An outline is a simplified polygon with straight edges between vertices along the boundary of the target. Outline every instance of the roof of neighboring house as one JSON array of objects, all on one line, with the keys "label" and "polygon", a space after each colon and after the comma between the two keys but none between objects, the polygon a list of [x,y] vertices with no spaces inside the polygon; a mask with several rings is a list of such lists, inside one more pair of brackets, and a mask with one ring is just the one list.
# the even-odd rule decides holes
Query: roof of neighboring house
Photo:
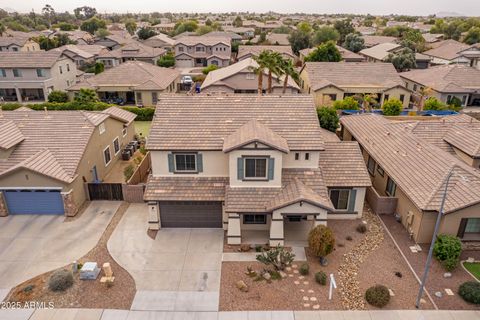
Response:
[{"label": "roof of neighboring house", "polygon": [[175,44],[175,39],[172,38],[165,34],[161,33],[157,35],[156,35],[145,40],[142,42],[146,45],[149,45],[147,44],[156,40],[161,41],[162,41],[172,46]]},{"label": "roof of neighboring house", "polygon": [[445,212],[449,213],[476,204],[480,202],[480,174],[475,170],[462,161],[437,147],[426,142],[405,130],[402,126],[392,125],[392,122],[381,116],[369,114],[342,117],[340,121],[343,125],[382,168],[405,194],[419,209],[429,211],[438,211],[445,187],[445,179],[450,172],[454,172],[449,187],[448,196],[445,203]]},{"label": "roof of neighboring house", "polygon": [[95,128],[99,124],[97,120],[109,118],[108,110],[100,112],[68,111],[20,111],[2,111],[0,118],[0,146],[7,147],[15,147],[7,159],[0,161],[0,177],[19,169],[24,168],[66,183],[70,183],[77,177],[77,169],[84,154],[88,143]]},{"label": "roof of neighboring house", "polygon": [[401,73],[400,76],[411,81],[415,82],[439,92],[468,92],[480,89],[480,70],[468,66],[457,64],[452,64],[450,65],[444,65],[436,66],[425,69],[419,69]]},{"label": "roof of neighboring house", "polygon": [[[252,69],[258,68],[258,63],[252,58],[247,58],[231,65],[209,72],[207,76],[202,84],[201,89],[207,88],[213,85],[223,85],[225,84],[224,80],[228,78],[241,72],[253,72]],[[275,81],[272,82],[272,86],[277,87],[283,87],[285,76],[281,76],[279,82]],[[288,82],[288,87],[292,87],[296,89],[300,89],[294,80],[289,77]],[[264,74],[267,74],[269,72],[265,70]],[[278,78],[274,75],[272,76],[276,79]]]},{"label": "roof of neighboring house", "polygon": [[266,40],[270,42],[271,44],[276,45],[283,45],[290,46],[290,43],[288,39],[289,35],[287,34],[286,34],[271,33],[266,36]]},{"label": "roof of neighboring house", "polygon": [[68,88],[69,91],[77,91],[82,88],[92,88],[96,89],[105,86],[126,86],[134,88],[136,90],[164,90],[181,75],[177,69],[164,68],[153,65],[149,63],[138,61],[128,61],[115,67],[108,69],[101,73],[89,78]]},{"label": "roof of neighboring house", "polygon": [[155,177],[150,175],[146,187],[144,198],[145,201],[223,201],[225,197],[225,189],[229,182],[229,178],[223,177]]},{"label": "roof of neighboring house", "polygon": [[219,44],[224,44],[228,46],[230,46],[231,42],[231,38],[228,36],[212,36],[204,35],[202,36],[188,36],[182,37],[178,39],[175,41],[175,45],[182,44],[188,46],[194,46],[198,44],[202,44],[206,46],[213,46]]},{"label": "roof of neighboring house", "polygon": [[125,31],[108,31],[111,33],[103,38],[96,39],[96,41],[109,40],[115,42],[119,45],[124,45],[131,42],[135,41],[129,33]]},{"label": "roof of neighboring house", "polygon": [[253,119],[257,120],[280,136],[287,140],[290,150],[324,150],[323,142],[319,138],[321,134],[313,98],[309,95],[262,96],[248,95],[219,96],[215,97],[204,95],[190,96],[168,95],[161,95],[159,100],[146,148],[153,150],[223,150],[224,139]]},{"label": "roof of neighboring house", "polygon": [[62,56],[62,52],[46,51],[19,51],[17,52],[0,52],[0,65],[4,68],[49,68],[53,66]]},{"label": "roof of neighboring house", "polygon": [[440,41],[441,39],[441,38],[445,35],[441,34],[423,33],[422,36],[425,40],[427,43],[431,43]]},{"label": "roof of neighboring house", "polygon": [[56,48],[50,51],[54,51],[63,52],[68,50],[81,57],[87,59],[92,58],[99,55],[103,52],[107,50],[106,47],[99,45],[77,45],[69,44],[71,45],[66,45]]},{"label": "roof of neighboring house", "polygon": [[392,51],[402,47],[401,45],[395,43],[385,42],[362,50],[361,49],[360,54],[382,61],[385,60]]},{"label": "roof of neighboring house", "polygon": [[4,47],[9,46],[13,44],[20,46],[24,46],[31,38],[32,37],[27,34],[26,35],[8,36],[1,36],[0,39],[0,47]]},{"label": "roof of neighboring house", "polygon": [[128,125],[134,121],[137,116],[135,113],[130,112],[118,107],[111,107],[109,108],[104,110],[103,112],[116,119],[123,121]]},{"label": "roof of neighboring house", "polygon": [[238,34],[240,33],[253,32],[256,30],[254,28],[244,27],[237,27],[227,26],[223,28],[226,32],[227,31],[233,32]]},{"label": "roof of neighboring house", "polygon": [[397,39],[398,38],[387,36],[367,35],[363,35],[362,37],[364,40],[364,45],[367,47],[369,47],[377,45],[383,43],[391,42],[395,42]]},{"label": "roof of neighboring house", "polygon": [[423,54],[430,56],[439,58],[447,60],[452,60],[460,56],[460,52],[464,50],[468,49],[472,46],[462,43],[461,43],[452,39],[448,39],[440,42],[435,48],[423,52]]},{"label": "roof of neighboring house", "polygon": [[388,89],[397,86],[403,86],[403,82],[394,67],[391,63],[379,63],[353,62],[349,63],[333,62],[306,62],[303,68],[307,74],[310,81],[311,88],[315,91],[331,85],[341,88],[343,87],[382,88]]},{"label": "roof of neighboring house", "polygon": [[[340,46],[336,45],[336,47],[339,51],[342,57],[342,59],[348,62],[360,62],[366,59],[362,56],[358,54],[344,48]],[[303,56],[307,56],[315,50],[317,48],[308,48],[300,50],[300,52]]]},{"label": "roof of neighboring house", "polygon": [[277,52],[283,55],[287,55],[293,58],[296,58],[291,48],[291,46],[273,45],[269,46],[265,45],[240,45],[238,49],[237,59],[241,59],[247,56],[252,55],[258,55],[262,52],[266,50],[269,51]]},{"label": "roof of neighboring house", "polygon": [[215,37],[228,37],[232,39],[230,40],[237,41],[244,39],[239,35],[231,31],[212,31],[204,35],[206,36]]},{"label": "roof of neighboring house", "polygon": [[448,143],[470,156],[476,158],[480,158],[480,128],[478,125],[474,127],[460,126],[455,126],[447,132],[443,139]]},{"label": "roof of neighboring house", "polygon": [[136,41],[132,41],[132,42],[111,51],[105,51],[97,56],[100,58],[111,58],[111,57],[120,59],[121,58],[133,58],[131,57],[140,58],[155,58],[161,56],[166,53],[166,50],[162,48],[153,48]]}]

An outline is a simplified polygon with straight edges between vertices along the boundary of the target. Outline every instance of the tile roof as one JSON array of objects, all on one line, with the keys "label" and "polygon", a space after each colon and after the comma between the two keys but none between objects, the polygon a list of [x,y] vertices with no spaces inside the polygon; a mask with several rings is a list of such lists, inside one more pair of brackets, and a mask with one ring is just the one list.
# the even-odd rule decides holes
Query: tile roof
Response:
[{"label": "tile roof", "polygon": [[70,91],[76,91],[82,88],[100,88],[104,86],[110,87],[113,86],[125,86],[140,90],[146,84],[150,90],[164,90],[181,75],[177,69],[163,68],[145,62],[137,61],[129,61],[112,68],[108,69],[103,72],[74,85],[67,89]]},{"label": "tile roof", "polygon": [[27,34],[23,35],[11,36],[1,36],[0,39],[0,47],[9,46],[13,44],[20,46],[24,46],[26,42],[28,42],[31,38],[32,37]]},{"label": "tile roof", "polygon": [[180,38],[175,41],[175,45],[182,44],[186,45],[187,46],[194,46],[198,44],[202,44],[206,46],[213,46],[222,43],[226,45],[230,46],[231,42],[231,38],[227,36],[212,36],[205,35],[201,36],[185,36]]},{"label": "tile roof", "polygon": [[145,40],[142,42],[146,45],[150,45],[148,44],[156,41],[154,40],[161,41],[162,41],[169,45],[173,46],[175,42],[175,39],[172,38],[165,34],[161,33],[157,35],[156,35]]},{"label": "tile roof", "polygon": [[144,201],[224,201],[225,197],[225,187],[229,184],[229,179],[226,177],[180,177],[176,176],[172,177],[160,177],[150,176],[146,185],[144,196]]},{"label": "tile roof", "polygon": [[51,68],[60,58],[61,60],[62,53],[51,50],[52,51],[34,51],[26,52],[28,51],[10,52],[0,52],[0,67],[5,68]]},{"label": "tile roof", "polygon": [[287,34],[283,34],[271,33],[266,36],[267,41],[274,45],[281,45],[290,46],[290,43],[288,39],[289,35]]},{"label": "tile roof", "polygon": [[238,41],[243,39],[242,36],[230,31],[212,31],[204,35],[206,36],[215,37],[228,37],[232,39],[230,40],[236,40]]},{"label": "tile roof", "polygon": [[162,48],[153,48],[136,41],[131,42],[111,51],[106,51],[99,54],[97,58],[115,58],[119,59],[124,58],[155,58],[164,55],[166,52],[166,50]]},{"label": "tile roof", "polygon": [[[361,62],[365,60],[366,59],[362,56],[358,54],[344,48],[340,46],[336,45],[336,47],[339,51],[341,55],[343,60],[346,62]],[[300,50],[300,52],[303,56],[307,56],[308,55],[316,49],[314,48],[308,48]]]},{"label": "tile roof", "polygon": [[137,116],[135,113],[130,112],[118,107],[113,106],[109,108],[102,111],[102,113],[108,114],[110,116],[119,120],[123,121],[128,125],[134,121]]},{"label": "tile roof", "polygon": [[223,150],[224,139],[252,119],[256,119],[280,136],[286,139],[290,150],[324,150],[323,143],[319,138],[321,134],[312,96],[308,95],[290,95],[280,96],[268,95],[264,96],[236,94],[216,97],[205,95],[188,96],[172,95],[160,95],[147,144],[147,149],[154,150]]},{"label": "tile roof", "polygon": [[252,119],[246,123],[230,135],[224,138],[223,152],[229,152],[236,149],[254,142],[258,142],[283,152],[288,153],[289,149],[287,140],[276,133],[256,119]]},{"label": "tile roof", "polygon": [[391,63],[381,63],[353,62],[349,63],[333,62],[307,62],[304,67],[309,79],[312,90],[317,90],[331,84],[341,88],[347,87],[378,88],[388,89],[399,85],[403,87],[404,83]]},{"label": "tile roof", "polygon": [[25,139],[22,133],[14,122],[10,120],[0,122],[0,149],[6,150],[16,145]]},{"label": "tile roof", "polygon": [[395,43],[385,42],[387,43],[382,43],[362,50],[361,49],[360,54],[370,57],[371,57],[377,60],[381,60],[381,61],[385,60],[392,51],[402,47],[401,45]]},{"label": "tile roof", "polygon": [[77,55],[83,58],[87,59],[95,57],[99,55],[104,51],[107,51],[106,47],[99,45],[84,45],[76,44],[78,45],[68,44],[70,45],[65,45],[54,49],[50,51],[56,51],[63,52],[67,50],[72,52]]},{"label": "tile roof", "polygon": [[443,139],[448,143],[455,147],[459,149],[468,155],[475,158],[480,158],[480,128],[477,124],[474,129],[473,127],[454,125],[446,134]]},{"label": "tile roof", "polygon": [[377,45],[383,43],[390,42],[394,42],[398,39],[397,38],[388,36],[365,35],[363,35],[362,38],[364,39],[364,43],[366,47],[369,47]]},{"label": "tile roof", "polygon": [[390,121],[379,115],[365,114],[364,115],[346,116],[341,118],[341,123],[384,170],[389,176],[406,195],[419,209],[429,211],[439,211],[445,180],[449,172],[454,172],[448,191],[448,195],[445,205],[445,212],[449,213],[476,204],[480,202],[480,174],[475,170],[457,158],[426,142],[405,130],[402,126],[391,125]]},{"label": "tile roof", "polygon": [[472,46],[459,42],[452,39],[448,39],[440,42],[435,48],[423,52],[423,54],[434,57],[436,57],[447,60],[452,60],[460,56],[459,52],[467,49]]},{"label": "tile roof", "polygon": [[238,49],[237,59],[240,60],[251,55],[258,56],[262,52],[266,50],[277,52],[283,55],[286,55],[294,59],[296,57],[292,50],[291,46],[273,45],[240,45]]},{"label": "tile roof", "polygon": [[450,65],[444,65],[436,66],[425,69],[419,69],[401,73],[400,76],[411,81],[421,84],[439,92],[469,92],[472,90],[480,90],[480,70],[469,66],[454,64]]}]

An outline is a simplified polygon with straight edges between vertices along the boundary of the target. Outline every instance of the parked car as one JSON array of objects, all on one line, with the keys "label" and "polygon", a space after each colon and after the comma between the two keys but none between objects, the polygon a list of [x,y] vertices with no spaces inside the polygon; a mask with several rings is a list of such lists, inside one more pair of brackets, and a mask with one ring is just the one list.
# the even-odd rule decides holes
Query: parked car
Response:
[{"label": "parked car", "polygon": [[193,80],[191,76],[186,75],[181,78],[181,84],[190,85],[194,84],[193,83]]}]

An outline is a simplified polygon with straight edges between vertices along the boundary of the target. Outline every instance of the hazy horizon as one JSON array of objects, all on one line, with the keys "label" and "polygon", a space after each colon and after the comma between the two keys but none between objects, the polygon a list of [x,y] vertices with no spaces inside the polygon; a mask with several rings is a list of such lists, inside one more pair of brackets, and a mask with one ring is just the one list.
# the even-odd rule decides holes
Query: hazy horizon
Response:
[{"label": "hazy horizon", "polygon": [[329,1],[324,3],[310,0],[281,1],[265,0],[261,2],[257,0],[227,1],[218,2],[213,0],[193,1],[186,0],[176,3],[169,3],[163,6],[161,1],[149,0],[134,2],[125,0],[109,1],[75,0],[68,1],[62,0],[24,0],[18,3],[14,3],[10,0],[0,0],[0,8],[12,9],[18,12],[25,13],[33,10],[39,13],[47,2],[58,12],[68,11],[72,13],[74,8],[86,5],[96,8],[99,13],[137,13],[164,12],[207,13],[248,12],[262,13],[270,11],[281,13],[352,14],[367,14],[380,15],[399,14],[424,16],[441,12],[450,12],[468,16],[480,16],[480,0],[461,0],[457,1],[445,0],[406,0],[400,1],[402,7],[398,7],[399,1],[385,0],[366,0],[362,1],[346,0]]}]

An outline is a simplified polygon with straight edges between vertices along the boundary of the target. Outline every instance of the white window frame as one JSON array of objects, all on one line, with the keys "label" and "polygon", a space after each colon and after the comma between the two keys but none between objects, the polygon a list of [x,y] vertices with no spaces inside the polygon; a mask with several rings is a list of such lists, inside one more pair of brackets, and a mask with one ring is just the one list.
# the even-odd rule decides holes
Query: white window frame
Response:
[{"label": "white window frame", "polygon": [[[112,158],[110,148],[110,146],[107,146],[103,151],[103,155],[105,167],[106,167],[112,162]],[[110,158],[108,162],[105,160],[107,160],[105,156],[105,151],[108,150],[109,156]]]},{"label": "white window frame", "polygon": [[[334,191],[339,191],[339,200],[340,198],[340,192],[343,191],[348,191],[348,196],[346,204],[346,208],[344,209],[340,209],[336,208],[332,200],[332,203],[336,211],[348,211],[348,209],[352,192],[351,193],[352,189],[338,188],[334,188],[329,190],[329,197],[331,200],[331,192]],[[338,206],[338,203],[337,204]]]},{"label": "white window frame", "polygon": [[106,132],[105,124],[103,121],[99,126],[99,133],[100,135]]},{"label": "white window frame", "polygon": [[[244,180],[267,180],[268,178],[268,172],[269,168],[268,167],[269,163],[269,159],[268,157],[256,156],[246,156],[243,158],[244,164]],[[256,160],[261,160],[259,159],[265,160],[265,176],[261,177],[248,177],[246,176],[247,172],[247,165],[246,161],[251,159],[254,159],[255,161],[255,172],[256,170]]]},{"label": "white window frame", "polygon": [[[192,153],[185,152],[181,153],[174,153],[174,169],[175,173],[194,173],[198,172],[198,162],[197,155],[196,153]],[[194,162],[195,164],[195,169],[193,170],[178,170],[177,165],[177,156],[180,155],[185,155],[183,156],[189,155],[193,155],[195,160]]]},{"label": "white window frame", "polygon": [[[121,150],[120,141],[119,143],[119,138],[118,135],[115,139],[114,137],[112,144],[113,142],[113,147],[115,156],[118,155],[118,154]],[[115,142],[117,142],[118,146],[118,151],[115,151]]]},{"label": "white window frame", "polygon": [[128,132],[128,128],[126,127],[125,126],[122,130],[122,136],[125,137],[126,136]]}]

